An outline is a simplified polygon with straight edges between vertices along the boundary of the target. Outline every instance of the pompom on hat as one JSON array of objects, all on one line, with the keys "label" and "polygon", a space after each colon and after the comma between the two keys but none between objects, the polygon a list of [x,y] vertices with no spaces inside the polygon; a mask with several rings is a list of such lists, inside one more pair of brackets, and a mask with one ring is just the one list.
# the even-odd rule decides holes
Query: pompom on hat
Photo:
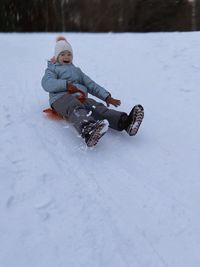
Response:
[{"label": "pompom on hat", "polygon": [[72,57],[73,56],[73,52],[72,47],[68,41],[62,36],[60,36],[56,38],[56,42],[54,54],[55,59],[56,61],[60,53],[67,50],[68,51],[72,53]]}]

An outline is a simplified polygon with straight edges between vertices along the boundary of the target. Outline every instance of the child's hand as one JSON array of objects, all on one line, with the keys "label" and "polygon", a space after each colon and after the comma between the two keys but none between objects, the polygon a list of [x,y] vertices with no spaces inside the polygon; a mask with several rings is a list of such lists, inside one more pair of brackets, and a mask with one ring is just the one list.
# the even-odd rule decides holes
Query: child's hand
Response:
[{"label": "child's hand", "polygon": [[105,101],[108,107],[109,107],[110,104],[116,107],[121,105],[121,101],[117,99],[115,99],[110,96],[108,96]]},{"label": "child's hand", "polygon": [[85,103],[84,102],[86,98],[86,96],[84,92],[80,90],[75,86],[69,82],[67,84],[67,91],[69,94],[73,94],[79,92],[77,93],[81,93],[77,96],[77,98],[81,103]]},{"label": "child's hand", "polygon": [[78,88],[69,82],[67,84],[67,91],[69,94],[73,94],[74,93],[79,92]]}]

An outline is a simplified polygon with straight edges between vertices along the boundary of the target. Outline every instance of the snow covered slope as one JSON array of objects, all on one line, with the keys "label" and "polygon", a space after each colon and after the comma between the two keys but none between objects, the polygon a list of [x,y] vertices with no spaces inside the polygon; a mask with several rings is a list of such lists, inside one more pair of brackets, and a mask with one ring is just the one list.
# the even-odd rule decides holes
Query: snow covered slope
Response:
[{"label": "snow covered slope", "polygon": [[0,34],[0,73],[0,90],[1,94],[0,119],[0,266],[5,267],[200,267],[200,177],[199,173],[200,153],[200,114],[199,110],[200,96],[200,55],[199,50],[200,32],[188,33],[122,34],[79,34],[69,33],[65,35],[74,48],[74,63],[98,83],[112,92],[113,97],[121,99],[122,105],[117,109],[129,112],[134,104],[141,103],[145,108],[145,119],[137,136],[133,137],[110,129],[94,149],[87,149],[81,139],[69,123],[48,120],[41,111],[48,106],[48,94],[41,89],[40,81],[46,67],[46,60],[52,56],[57,34]]}]

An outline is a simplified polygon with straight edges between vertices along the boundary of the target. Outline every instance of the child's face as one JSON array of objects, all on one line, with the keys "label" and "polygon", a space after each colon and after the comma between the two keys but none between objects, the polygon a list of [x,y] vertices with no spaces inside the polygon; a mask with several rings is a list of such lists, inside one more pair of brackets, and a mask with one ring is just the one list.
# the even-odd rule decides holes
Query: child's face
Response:
[{"label": "child's face", "polygon": [[64,51],[60,53],[58,57],[58,62],[61,64],[68,64],[72,63],[72,53],[68,51]]}]

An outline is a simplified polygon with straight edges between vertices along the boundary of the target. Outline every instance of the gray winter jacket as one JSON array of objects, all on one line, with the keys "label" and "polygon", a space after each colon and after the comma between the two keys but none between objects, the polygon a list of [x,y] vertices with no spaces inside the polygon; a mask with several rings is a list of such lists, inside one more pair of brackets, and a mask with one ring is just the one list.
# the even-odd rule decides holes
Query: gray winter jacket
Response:
[{"label": "gray winter jacket", "polygon": [[[109,92],[99,85],[97,84],[81,71],[81,69],[77,67],[72,64],[60,64],[58,63],[54,64],[50,62],[48,62],[48,66],[43,77],[41,82],[43,87],[45,91],[49,92],[49,101],[51,106],[54,101],[55,101],[67,93],[67,83],[69,82],[76,86],[79,90],[83,91],[87,97],[89,93],[93,95],[102,100],[105,100],[108,95],[109,97],[110,93]],[[77,93],[73,95],[80,94],[78,93]]]}]

